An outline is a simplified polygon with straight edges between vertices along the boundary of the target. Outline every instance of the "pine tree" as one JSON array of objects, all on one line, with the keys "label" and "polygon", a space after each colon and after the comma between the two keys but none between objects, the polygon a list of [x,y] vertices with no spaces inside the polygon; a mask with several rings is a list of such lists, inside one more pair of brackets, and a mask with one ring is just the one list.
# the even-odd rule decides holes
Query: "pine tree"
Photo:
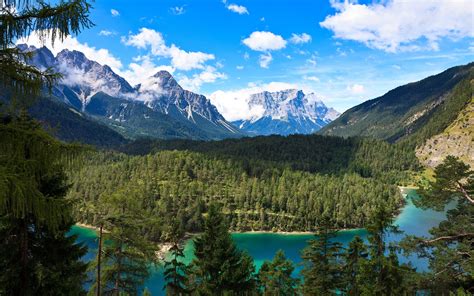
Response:
[{"label": "pine tree", "polygon": [[379,207],[374,216],[371,224],[367,226],[368,234],[368,240],[369,258],[363,261],[360,276],[362,294],[379,295],[403,295],[409,290],[408,283],[409,275],[414,271],[408,266],[400,266],[398,260],[396,253],[398,247],[392,244],[389,248],[389,257],[385,255],[387,249],[386,238],[389,233],[400,233],[397,227],[393,225],[393,219],[384,207]]},{"label": "pine tree", "polygon": [[292,261],[287,259],[283,251],[279,249],[272,261],[265,261],[259,270],[258,277],[259,288],[264,295],[298,295],[298,288],[299,280],[291,276],[294,270],[294,266]]},{"label": "pine tree", "polygon": [[[100,213],[103,215],[101,219],[107,232],[104,234],[106,241],[103,246],[103,258],[101,278],[101,289],[105,294],[118,295],[121,293],[126,293],[134,295],[138,293],[149,275],[149,264],[153,262],[155,257],[153,244],[144,237],[141,229],[146,223],[147,218],[141,210],[142,206],[132,187],[126,190],[118,190],[114,193],[103,197],[99,202],[101,206]],[[91,294],[98,288],[96,283],[91,290]]]},{"label": "pine tree", "polygon": [[75,238],[65,236],[72,224],[70,203],[64,198],[68,189],[65,172],[59,161],[65,147],[45,133],[36,122],[31,120],[23,112],[20,118],[13,118],[11,122],[0,124],[0,235],[0,283],[0,295],[22,295],[61,294],[65,291],[71,295],[79,295],[83,293],[82,285],[85,275],[86,265],[79,260],[86,252],[84,248],[74,244]]},{"label": "pine tree", "polygon": [[342,276],[341,271],[341,251],[342,247],[340,243],[332,241],[337,236],[337,231],[332,230],[327,218],[324,218],[320,224],[315,238],[309,242],[309,246],[304,249],[302,257],[304,261],[304,268],[302,272],[304,278],[303,291],[304,295],[334,295],[336,291],[341,289]]},{"label": "pine tree", "polygon": [[200,295],[223,295],[227,293],[244,293],[254,291],[255,285],[253,277],[254,267],[252,258],[248,255],[238,250],[229,233],[227,224],[217,205],[211,203],[204,224],[204,233],[195,239],[195,258],[192,264],[192,274],[196,291]]},{"label": "pine tree", "polygon": [[165,262],[165,269],[164,273],[165,283],[164,289],[165,289],[167,295],[185,295],[189,294],[189,290],[187,288],[188,281],[187,276],[187,267],[182,261],[185,257],[183,248],[180,244],[180,239],[182,235],[179,224],[175,221],[172,225],[170,237],[172,245],[169,251],[171,259]]},{"label": "pine tree", "polygon": [[343,272],[344,270],[344,289],[348,295],[360,295],[361,292],[360,287],[361,284],[359,278],[360,276],[361,266],[368,256],[366,247],[362,239],[357,235],[350,243],[344,255],[345,258]]},{"label": "pine tree", "polygon": [[448,212],[446,220],[430,230],[431,237],[421,237],[410,236],[403,240],[403,249],[409,253],[414,252],[420,256],[429,259],[431,272],[422,279],[421,286],[435,294],[442,294],[455,293],[458,288],[463,288],[474,294],[474,248],[474,217],[474,172],[457,157],[447,156],[445,160],[434,169],[434,180],[424,183],[420,191],[420,199],[414,202],[419,206],[425,208],[442,209],[449,203],[455,201],[457,206]]}]

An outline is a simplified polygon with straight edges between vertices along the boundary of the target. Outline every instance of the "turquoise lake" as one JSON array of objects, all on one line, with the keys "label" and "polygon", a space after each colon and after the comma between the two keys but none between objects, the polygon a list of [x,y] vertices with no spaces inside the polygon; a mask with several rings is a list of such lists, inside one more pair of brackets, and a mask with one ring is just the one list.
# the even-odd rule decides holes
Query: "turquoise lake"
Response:
[{"label": "turquoise lake", "polygon": [[[253,257],[257,270],[264,261],[272,259],[277,250],[282,249],[285,253],[287,257],[297,264],[301,262],[301,251],[314,236],[307,234],[303,235],[289,234],[261,233],[236,233],[232,235],[236,243],[239,248],[246,251]],[[407,199],[407,203],[398,216],[395,222],[405,234],[420,235],[429,235],[429,229],[439,224],[445,217],[446,210],[454,206],[449,204],[443,212],[438,212],[431,210],[423,210],[414,206],[412,202],[412,198],[417,198],[416,191],[412,189],[402,189],[402,194],[406,195]],[[96,232],[90,229],[74,226],[70,233],[78,235],[78,242],[84,243],[89,248],[89,252],[83,259],[87,261],[91,260],[95,257],[98,242]],[[153,295],[165,295],[163,288],[164,281],[161,267],[154,268],[151,276],[147,281],[145,285]],[[366,238],[366,232],[363,228],[354,230],[339,231],[336,240],[346,245],[357,235]],[[414,257],[407,258],[400,256],[400,260],[404,262],[410,261],[419,271],[427,270],[428,266],[427,261]],[[185,247],[185,252],[187,261],[192,259],[193,249],[192,241],[188,241]],[[393,235],[387,239],[390,241],[398,241],[402,235]],[[298,264],[294,274],[297,276],[301,268]]]}]

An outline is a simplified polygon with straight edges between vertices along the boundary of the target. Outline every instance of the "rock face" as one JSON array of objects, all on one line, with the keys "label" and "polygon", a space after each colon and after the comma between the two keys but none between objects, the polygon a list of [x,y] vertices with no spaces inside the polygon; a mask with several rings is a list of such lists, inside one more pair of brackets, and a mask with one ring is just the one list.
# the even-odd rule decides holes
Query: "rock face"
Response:
[{"label": "rock face", "polygon": [[248,102],[250,109],[260,108],[263,112],[259,115],[247,120],[234,121],[234,124],[245,131],[257,135],[264,135],[277,134],[281,135],[298,134],[309,134],[315,132],[339,116],[339,113],[334,109],[326,107],[324,103],[313,93],[306,95],[302,90],[292,89],[275,92],[264,92],[252,95]]},{"label": "rock face", "polygon": [[59,52],[55,57],[47,47],[38,48],[25,45],[18,45],[21,50],[35,52],[30,63],[41,69],[52,68],[63,75],[60,84],[54,88],[53,93],[57,98],[81,112],[92,115],[128,137],[187,138],[208,140],[242,136],[241,131],[225,120],[214,105],[204,96],[183,89],[169,72],[161,71],[151,76],[140,84],[133,87],[122,77],[116,74],[109,66],[100,64],[87,58],[82,52],[66,50]]},{"label": "rock face", "polygon": [[[416,155],[423,164],[430,167],[434,167],[441,163],[447,155],[451,155],[459,157],[473,168],[474,168],[474,98],[472,98],[468,105],[461,111],[456,119],[444,132],[433,137],[427,140],[425,144],[417,148]],[[474,87],[474,80],[472,83]]]}]

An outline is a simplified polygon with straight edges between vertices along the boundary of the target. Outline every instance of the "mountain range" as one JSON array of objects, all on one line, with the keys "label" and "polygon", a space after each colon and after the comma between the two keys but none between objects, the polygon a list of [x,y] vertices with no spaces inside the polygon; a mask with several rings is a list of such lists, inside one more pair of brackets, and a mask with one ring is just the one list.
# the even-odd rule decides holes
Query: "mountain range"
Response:
[{"label": "mountain range", "polygon": [[57,100],[66,104],[82,114],[102,123],[128,138],[149,137],[166,139],[177,138],[182,138],[206,140],[213,140],[232,137],[240,137],[245,134],[228,122],[224,118],[205,96],[184,90],[168,72],[160,71],[151,76],[142,83],[132,87],[125,79],[118,75],[109,67],[88,59],[81,51],[62,50],[55,57],[47,47],[38,48],[19,45],[20,49],[34,52],[31,63],[41,69],[51,68],[63,75],[60,84],[55,86],[52,93]]},{"label": "mountain range", "polygon": [[293,89],[283,90],[285,91],[271,92],[266,91],[251,95],[248,101],[249,109],[259,108],[264,111],[259,115],[247,120],[234,121],[233,123],[242,130],[254,135],[266,135],[277,134],[281,135],[300,134],[310,134],[317,131],[340,115],[337,111],[332,108],[328,108],[314,93],[306,94],[301,90]]},{"label": "mountain range", "polygon": [[[38,48],[21,43],[19,49],[34,53],[30,63],[42,70],[50,68],[63,75],[60,82],[52,91],[55,105],[64,111],[59,113],[65,117],[63,121],[57,116],[49,118],[53,113],[45,109],[53,103],[44,101],[32,113],[43,121],[56,126],[57,136],[65,140],[70,140],[70,135],[74,134],[72,125],[67,124],[68,130],[62,131],[65,127],[61,125],[61,121],[69,122],[72,117],[82,116],[81,121],[94,120],[93,127],[99,123],[112,129],[122,137],[132,139],[144,137],[167,139],[217,140],[225,138],[236,138],[244,136],[277,134],[286,135],[299,133],[306,134],[313,133],[337,117],[339,113],[331,108],[327,108],[315,94],[304,95],[303,91],[293,89],[277,92],[264,92],[252,95],[248,102],[250,109],[258,106],[264,111],[261,115],[244,121],[228,122],[205,96],[183,89],[168,71],[160,71],[149,77],[136,86],[132,86],[127,80],[115,73],[109,66],[100,64],[87,58],[81,51],[63,49],[56,56],[46,47]],[[98,139],[93,140],[80,138],[75,140],[94,144]],[[123,139],[115,139],[119,142]]]}]

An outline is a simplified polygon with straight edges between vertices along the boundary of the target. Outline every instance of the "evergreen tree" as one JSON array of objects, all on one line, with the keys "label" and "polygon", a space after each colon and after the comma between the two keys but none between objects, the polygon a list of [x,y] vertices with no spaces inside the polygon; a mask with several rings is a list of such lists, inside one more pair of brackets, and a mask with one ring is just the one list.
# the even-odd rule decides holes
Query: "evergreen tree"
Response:
[{"label": "evergreen tree", "polygon": [[359,277],[360,277],[361,266],[368,256],[366,247],[362,239],[357,235],[350,243],[344,255],[345,259],[344,268],[344,289],[348,295],[360,295],[361,291],[360,286],[361,285]]},{"label": "evergreen tree", "polygon": [[[103,262],[101,268],[103,271],[101,275],[101,290],[106,294],[117,295],[125,293],[134,295],[138,293],[149,275],[149,264],[153,262],[155,257],[153,244],[144,237],[142,233],[142,228],[146,223],[147,217],[140,211],[142,206],[132,189],[128,190],[117,190],[117,192],[109,196],[104,196],[100,202],[102,208],[104,227],[107,231],[105,234],[106,242],[103,247]],[[96,285],[95,284],[89,293],[95,294]]]},{"label": "evergreen tree", "polygon": [[164,289],[165,289],[167,295],[185,295],[189,294],[187,287],[188,282],[187,275],[187,267],[182,261],[185,257],[183,248],[180,244],[180,238],[182,237],[182,233],[180,233],[180,228],[178,223],[174,221],[170,237],[172,245],[169,251],[171,258],[169,261],[165,261],[165,269],[164,273],[165,283]]},{"label": "evergreen tree", "polygon": [[43,131],[36,122],[29,119],[23,112],[21,117],[12,119],[12,122],[0,124],[0,238],[0,291],[0,295],[27,295],[58,294],[79,295],[83,293],[82,285],[85,275],[86,265],[79,260],[86,252],[84,248],[74,244],[75,237],[67,237],[66,234],[73,223],[71,216],[71,207],[64,197],[68,189],[64,170],[59,162],[60,156],[64,153],[62,144],[52,138]]},{"label": "evergreen tree", "polygon": [[304,261],[304,268],[302,272],[304,278],[303,289],[304,295],[332,295],[341,289],[342,278],[341,269],[341,251],[342,247],[340,243],[333,241],[337,234],[337,231],[332,230],[327,218],[323,219],[316,234],[316,238],[310,241],[308,246],[304,249],[302,257]]},{"label": "evergreen tree", "polygon": [[397,227],[393,225],[393,219],[387,212],[385,208],[380,207],[376,212],[373,218],[373,222],[367,226],[369,243],[368,247],[369,251],[369,260],[363,260],[360,277],[362,294],[373,295],[401,295],[406,294],[409,288],[408,284],[409,274],[414,271],[407,266],[400,266],[395,251],[399,248],[392,244],[389,249],[389,256],[384,255],[387,249],[386,242],[387,235],[390,233],[400,233]]},{"label": "evergreen tree", "polygon": [[204,233],[195,239],[195,258],[192,264],[192,271],[194,280],[195,290],[198,295],[223,295],[231,293],[238,293],[242,294],[254,291],[255,285],[253,276],[254,268],[252,257],[238,250],[229,233],[227,224],[217,205],[211,204],[204,222]]},{"label": "evergreen tree", "polygon": [[279,295],[283,296],[294,295],[298,295],[298,288],[299,280],[291,276],[294,270],[294,266],[292,261],[287,259],[283,251],[279,249],[272,261],[265,261],[259,270],[258,277],[259,288],[263,295]]},{"label": "evergreen tree", "polygon": [[456,207],[448,212],[446,220],[430,230],[431,237],[421,237],[409,236],[403,242],[404,250],[410,253],[414,252],[421,256],[429,259],[431,272],[424,277],[419,285],[425,289],[430,290],[434,294],[441,294],[456,293],[457,288],[464,288],[467,292],[474,293],[474,251],[473,247],[474,243],[474,172],[457,157],[449,156],[434,170],[434,180],[423,183],[420,192],[420,199],[414,202],[422,208],[443,209],[449,202],[456,202]]}]

